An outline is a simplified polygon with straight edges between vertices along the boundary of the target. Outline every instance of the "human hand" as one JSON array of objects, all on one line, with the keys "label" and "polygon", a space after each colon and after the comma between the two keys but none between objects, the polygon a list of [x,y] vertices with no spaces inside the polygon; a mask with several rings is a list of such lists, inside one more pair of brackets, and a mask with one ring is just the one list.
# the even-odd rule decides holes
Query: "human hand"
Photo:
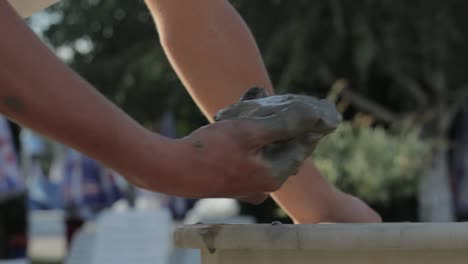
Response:
[{"label": "human hand", "polygon": [[[295,131],[284,127],[274,126],[270,123],[278,121],[278,116],[255,121],[251,120],[238,120],[222,121],[199,128],[188,136],[177,140],[162,139],[158,134],[151,135],[157,138],[148,147],[159,151],[165,149],[161,159],[155,162],[148,158],[140,162],[138,167],[143,167],[134,173],[135,177],[129,177],[134,184],[144,188],[179,196],[203,198],[201,197],[224,197],[237,198],[254,203],[259,203],[268,197],[268,193],[276,190],[281,186],[282,182],[274,176],[273,166],[264,159],[262,149],[273,142],[297,136]],[[299,126],[304,120],[298,120],[292,126]],[[157,171],[159,180],[154,178]],[[279,118],[286,118],[287,116],[283,114]]]},{"label": "human hand", "polygon": [[277,190],[280,186],[280,182],[274,178],[271,166],[262,159],[261,149],[266,145],[276,140],[272,132],[255,123],[247,121],[227,121],[208,125],[198,129],[188,136],[177,141],[177,151],[180,155],[181,173],[185,172],[185,179],[190,190],[186,190],[199,197],[235,197],[246,196],[261,192],[269,192]]},{"label": "human hand", "polygon": [[[274,122],[270,122],[272,126],[276,126],[277,128],[290,129],[296,132],[296,137],[284,138],[262,148],[263,158],[273,167],[274,173],[276,178],[283,182],[290,176],[296,174],[299,167],[312,152],[320,139],[335,130],[340,120],[340,116],[333,105],[325,100],[320,100],[312,97],[296,95],[285,95],[268,97],[266,90],[258,87],[253,87],[245,92],[238,103],[229,106],[219,111],[215,117],[215,121],[230,120],[249,120],[278,119]],[[268,194],[262,193],[238,199],[253,203],[258,203],[264,200]],[[298,120],[304,121],[299,124]]]}]

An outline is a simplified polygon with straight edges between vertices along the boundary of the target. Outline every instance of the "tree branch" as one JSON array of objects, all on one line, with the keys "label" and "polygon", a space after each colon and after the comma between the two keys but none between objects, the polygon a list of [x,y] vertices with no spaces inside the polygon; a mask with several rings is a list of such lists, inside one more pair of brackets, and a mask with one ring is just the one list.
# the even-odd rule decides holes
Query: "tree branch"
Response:
[{"label": "tree branch", "polygon": [[410,93],[412,94],[419,105],[421,107],[427,106],[429,102],[429,98],[428,96],[417,82],[413,80],[407,76],[397,75],[395,75],[397,81],[406,88],[407,88]]},{"label": "tree branch", "polygon": [[377,119],[381,120],[388,123],[394,123],[399,120],[396,115],[379,104],[370,100],[359,94],[353,91],[348,88],[342,90],[341,96],[348,100],[355,106],[361,110],[369,113],[373,115]]},{"label": "tree branch", "polygon": [[391,67],[390,65],[386,65],[385,69],[388,74],[396,80],[396,84],[402,87],[407,89],[414,98],[418,104],[419,108],[423,108],[429,104],[429,96],[426,92],[416,80],[404,72],[398,67]]}]

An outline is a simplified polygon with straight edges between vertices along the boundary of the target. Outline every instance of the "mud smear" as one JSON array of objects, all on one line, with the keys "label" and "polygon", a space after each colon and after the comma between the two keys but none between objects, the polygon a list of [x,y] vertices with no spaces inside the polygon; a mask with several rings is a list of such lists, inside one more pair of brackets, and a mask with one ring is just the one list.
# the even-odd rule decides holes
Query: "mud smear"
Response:
[{"label": "mud smear", "polygon": [[215,253],[216,249],[214,245],[214,243],[215,239],[219,232],[222,227],[222,225],[210,225],[203,228],[202,228],[198,231],[204,243],[208,250],[211,254]]}]

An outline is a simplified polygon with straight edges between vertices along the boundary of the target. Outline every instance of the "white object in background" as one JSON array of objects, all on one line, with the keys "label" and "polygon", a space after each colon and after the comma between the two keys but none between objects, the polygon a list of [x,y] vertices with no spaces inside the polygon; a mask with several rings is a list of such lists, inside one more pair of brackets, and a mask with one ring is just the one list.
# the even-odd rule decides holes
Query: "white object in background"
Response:
[{"label": "white object in background", "polygon": [[36,211],[30,211],[28,214],[28,232],[31,237],[61,237],[65,236],[64,213],[62,210],[38,210]]},{"label": "white object in background", "polygon": [[60,210],[39,210],[37,211],[30,211],[28,214],[28,233],[29,237],[28,250],[28,255],[33,259],[47,259],[54,260],[63,258],[66,252],[65,237],[64,212]]},{"label": "white object in background", "polygon": [[102,264],[106,263],[119,264],[137,263],[140,264],[168,264],[171,252],[173,248],[172,243],[172,237],[173,225],[169,210],[160,209],[144,211],[140,210],[131,210],[123,212],[107,211],[102,214],[98,221],[97,226],[94,255],[90,264]]},{"label": "white object in background", "polygon": [[72,242],[70,251],[68,256],[66,257],[65,264],[78,264],[91,263],[92,258],[94,254],[96,235],[96,225],[89,223],[84,226],[84,227],[80,229],[74,237]]},{"label": "white object in background", "polygon": [[[233,199],[217,198],[213,198],[211,199],[200,199],[195,205],[187,214],[184,224],[193,224],[199,222],[206,224],[251,224],[255,223],[255,219],[250,216],[243,216],[239,215],[240,211],[240,206],[237,201]],[[201,259],[200,250],[183,248],[175,248],[170,264],[201,264]]]},{"label": "white object in background", "polygon": [[208,199],[202,199],[196,202],[195,206],[188,212],[185,220],[183,224],[192,224],[205,221],[208,219],[225,219],[235,217],[239,215],[240,211],[240,207],[237,201],[233,199],[221,198],[212,198]]},{"label": "white object in background", "polygon": [[160,201],[155,198],[147,197],[137,197],[135,203],[135,207],[131,208],[127,200],[123,198],[113,203],[113,204],[110,210],[114,211],[115,212],[123,212],[131,210],[152,211],[156,211],[160,209],[161,208],[160,203]]},{"label": "white object in background", "polygon": [[26,18],[37,12],[42,10],[60,1],[61,0],[8,0],[10,3],[20,15],[22,18]]}]

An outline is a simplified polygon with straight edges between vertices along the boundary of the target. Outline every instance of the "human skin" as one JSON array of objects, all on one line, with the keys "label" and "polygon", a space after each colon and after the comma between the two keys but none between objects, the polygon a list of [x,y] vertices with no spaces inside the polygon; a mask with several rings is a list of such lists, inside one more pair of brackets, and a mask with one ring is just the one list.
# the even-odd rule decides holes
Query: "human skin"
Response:
[{"label": "human skin", "polygon": [[[227,0],[199,0],[195,1],[179,0],[145,0],[154,18],[160,37],[161,43],[173,67],[194,100],[208,119],[213,122],[213,117],[217,111],[237,101],[246,90],[254,86],[266,88],[269,94],[273,94],[273,88],[255,41],[246,24]],[[297,223],[340,222],[381,222],[380,216],[360,200],[338,190],[324,179],[311,160],[307,160],[303,165],[297,175],[289,178],[281,188],[270,194],[276,201],[291,217]],[[263,200],[266,194],[257,194],[252,200]]]},{"label": "human skin", "polygon": [[275,141],[297,136],[292,132],[281,128],[269,129],[276,119],[265,119],[262,124],[248,121],[225,121],[199,128],[185,138],[172,140],[153,133],[136,122],[94,89],[93,87],[64,64],[37,38],[13,9],[7,1],[0,1],[0,101],[0,113],[15,121],[40,133],[70,146],[114,169],[137,186],[163,193],[188,197],[244,197],[276,190],[280,187],[280,183],[274,179],[272,168],[259,156],[259,149]]}]

